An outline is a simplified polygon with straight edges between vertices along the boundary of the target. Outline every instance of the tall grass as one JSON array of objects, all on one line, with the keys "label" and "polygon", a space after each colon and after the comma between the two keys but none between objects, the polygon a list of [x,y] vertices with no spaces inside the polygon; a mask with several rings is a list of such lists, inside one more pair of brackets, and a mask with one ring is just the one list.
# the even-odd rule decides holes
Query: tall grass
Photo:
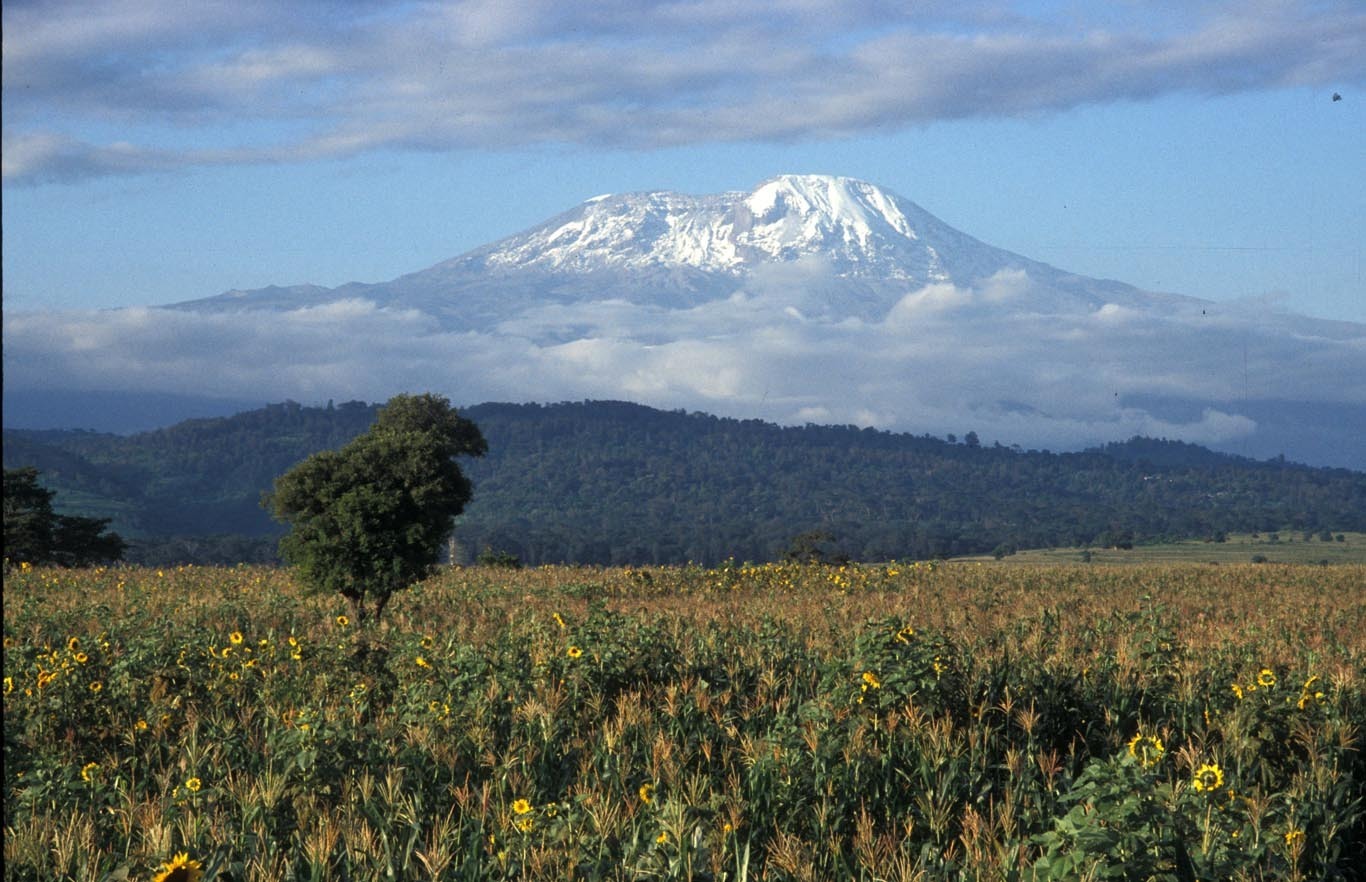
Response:
[{"label": "tall grass", "polygon": [[1077,879],[1361,879],[1365,848],[1366,568],[1269,566],[1070,568],[911,564],[837,568],[791,566],[631,569],[451,570],[397,597],[378,628],[358,634],[340,599],[302,596],[286,571],[265,568],[6,572],[4,603],[6,879],[144,879],[181,851],[203,864],[205,879]]}]

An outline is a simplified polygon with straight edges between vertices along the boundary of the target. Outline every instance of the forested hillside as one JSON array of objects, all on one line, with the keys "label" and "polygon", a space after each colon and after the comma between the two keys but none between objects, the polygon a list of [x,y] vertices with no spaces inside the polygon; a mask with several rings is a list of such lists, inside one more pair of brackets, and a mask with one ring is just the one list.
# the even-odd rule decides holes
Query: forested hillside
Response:
[{"label": "forested hillside", "polygon": [[[783,427],[607,401],[545,405],[485,404],[463,410],[489,441],[489,456],[461,463],[475,484],[475,496],[457,530],[463,557],[490,546],[530,562],[628,563],[775,559],[784,555],[802,532],[824,531],[826,551],[863,559],[921,558],[1043,545],[1106,545],[1249,530],[1366,530],[1366,473],[1226,457],[1192,445],[1141,438],[1083,453],[1062,454],[927,437],[830,426]],[[313,451],[340,445],[369,427],[376,407],[356,402],[318,409],[287,403],[224,418],[190,421],[167,429],[125,437],[87,432],[5,431],[5,466],[35,465],[70,513],[114,518],[113,528],[134,542],[131,559],[227,561],[268,559],[281,529],[259,505],[274,478]]]}]

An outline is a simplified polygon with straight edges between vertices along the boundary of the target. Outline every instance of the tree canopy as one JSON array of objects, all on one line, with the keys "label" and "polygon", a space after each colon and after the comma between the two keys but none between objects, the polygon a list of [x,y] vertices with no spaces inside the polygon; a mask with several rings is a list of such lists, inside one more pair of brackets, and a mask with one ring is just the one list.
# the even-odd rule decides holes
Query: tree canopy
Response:
[{"label": "tree canopy", "polygon": [[338,592],[350,601],[359,621],[379,616],[392,594],[429,575],[458,516],[472,497],[472,487],[453,458],[461,455],[482,456],[488,447],[477,426],[459,416],[446,398],[425,394],[396,396],[381,409],[371,428],[339,449],[316,453],[277,479],[266,501],[277,517],[292,527],[280,542],[281,555],[313,590]]},{"label": "tree canopy", "polygon": [[62,515],[54,512],[52,503],[55,493],[39,484],[37,468],[4,469],[3,490],[3,522],[5,558],[15,563],[46,564],[74,567],[87,566],[121,559],[126,546],[117,533],[105,532],[109,519]]}]

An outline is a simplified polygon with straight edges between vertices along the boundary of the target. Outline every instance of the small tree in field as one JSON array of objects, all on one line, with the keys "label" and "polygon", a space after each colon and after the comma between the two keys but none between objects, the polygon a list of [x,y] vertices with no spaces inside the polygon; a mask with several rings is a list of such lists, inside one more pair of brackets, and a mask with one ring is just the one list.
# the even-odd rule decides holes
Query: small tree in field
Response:
[{"label": "small tree in field", "polygon": [[480,456],[487,451],[487,444],[475,424],[460,417],[445,398],[425,394],[396,396],[384,406],[370,429],[338,450],[316,453],[277,479],[266,501],[278,519],[290,523],[291,531],[281,540],[280,551],[286,562],[297,567],[304,584],[317,591],[339,593],[350,601],[358,623],[379,617],[392,595],[429,575],[455,522],[471,497],[471,486],[453,459],[460,455]]}]

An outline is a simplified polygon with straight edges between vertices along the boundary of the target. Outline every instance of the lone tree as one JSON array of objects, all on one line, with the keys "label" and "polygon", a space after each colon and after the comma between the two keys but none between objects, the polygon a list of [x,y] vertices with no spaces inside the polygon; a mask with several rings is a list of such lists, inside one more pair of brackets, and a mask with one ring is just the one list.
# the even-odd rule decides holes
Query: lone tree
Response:
[{"label": "lone tree", "polygon": [[124,540],[115,533],[104,532],[110,520],[56,514],[51,507],[55,492],[41,486],[38,481],[39,470],[31,467],[4,470],[3,491],[3,533],[5,558],[15,563],[44,564],[78,567],[120,560],[126,548]]},{"label": "lone tree", "polygon": [[471,485],[452,458],[460,455],[481,456],[488,444],[475,424],[460,417],[443,396],[402,394],[391,399],[381,410],[370,429],[341,448],[313,455],[276,480],[273,493],[264,500],[278,519],[290,523],[291,531],[281,539],[280,550],[285,561],[297,567],[305,584],[316,591],[336,591],[348,599],[359,623],[379,617],[392,595],[429,575],[457,517],[471,498]]}]

